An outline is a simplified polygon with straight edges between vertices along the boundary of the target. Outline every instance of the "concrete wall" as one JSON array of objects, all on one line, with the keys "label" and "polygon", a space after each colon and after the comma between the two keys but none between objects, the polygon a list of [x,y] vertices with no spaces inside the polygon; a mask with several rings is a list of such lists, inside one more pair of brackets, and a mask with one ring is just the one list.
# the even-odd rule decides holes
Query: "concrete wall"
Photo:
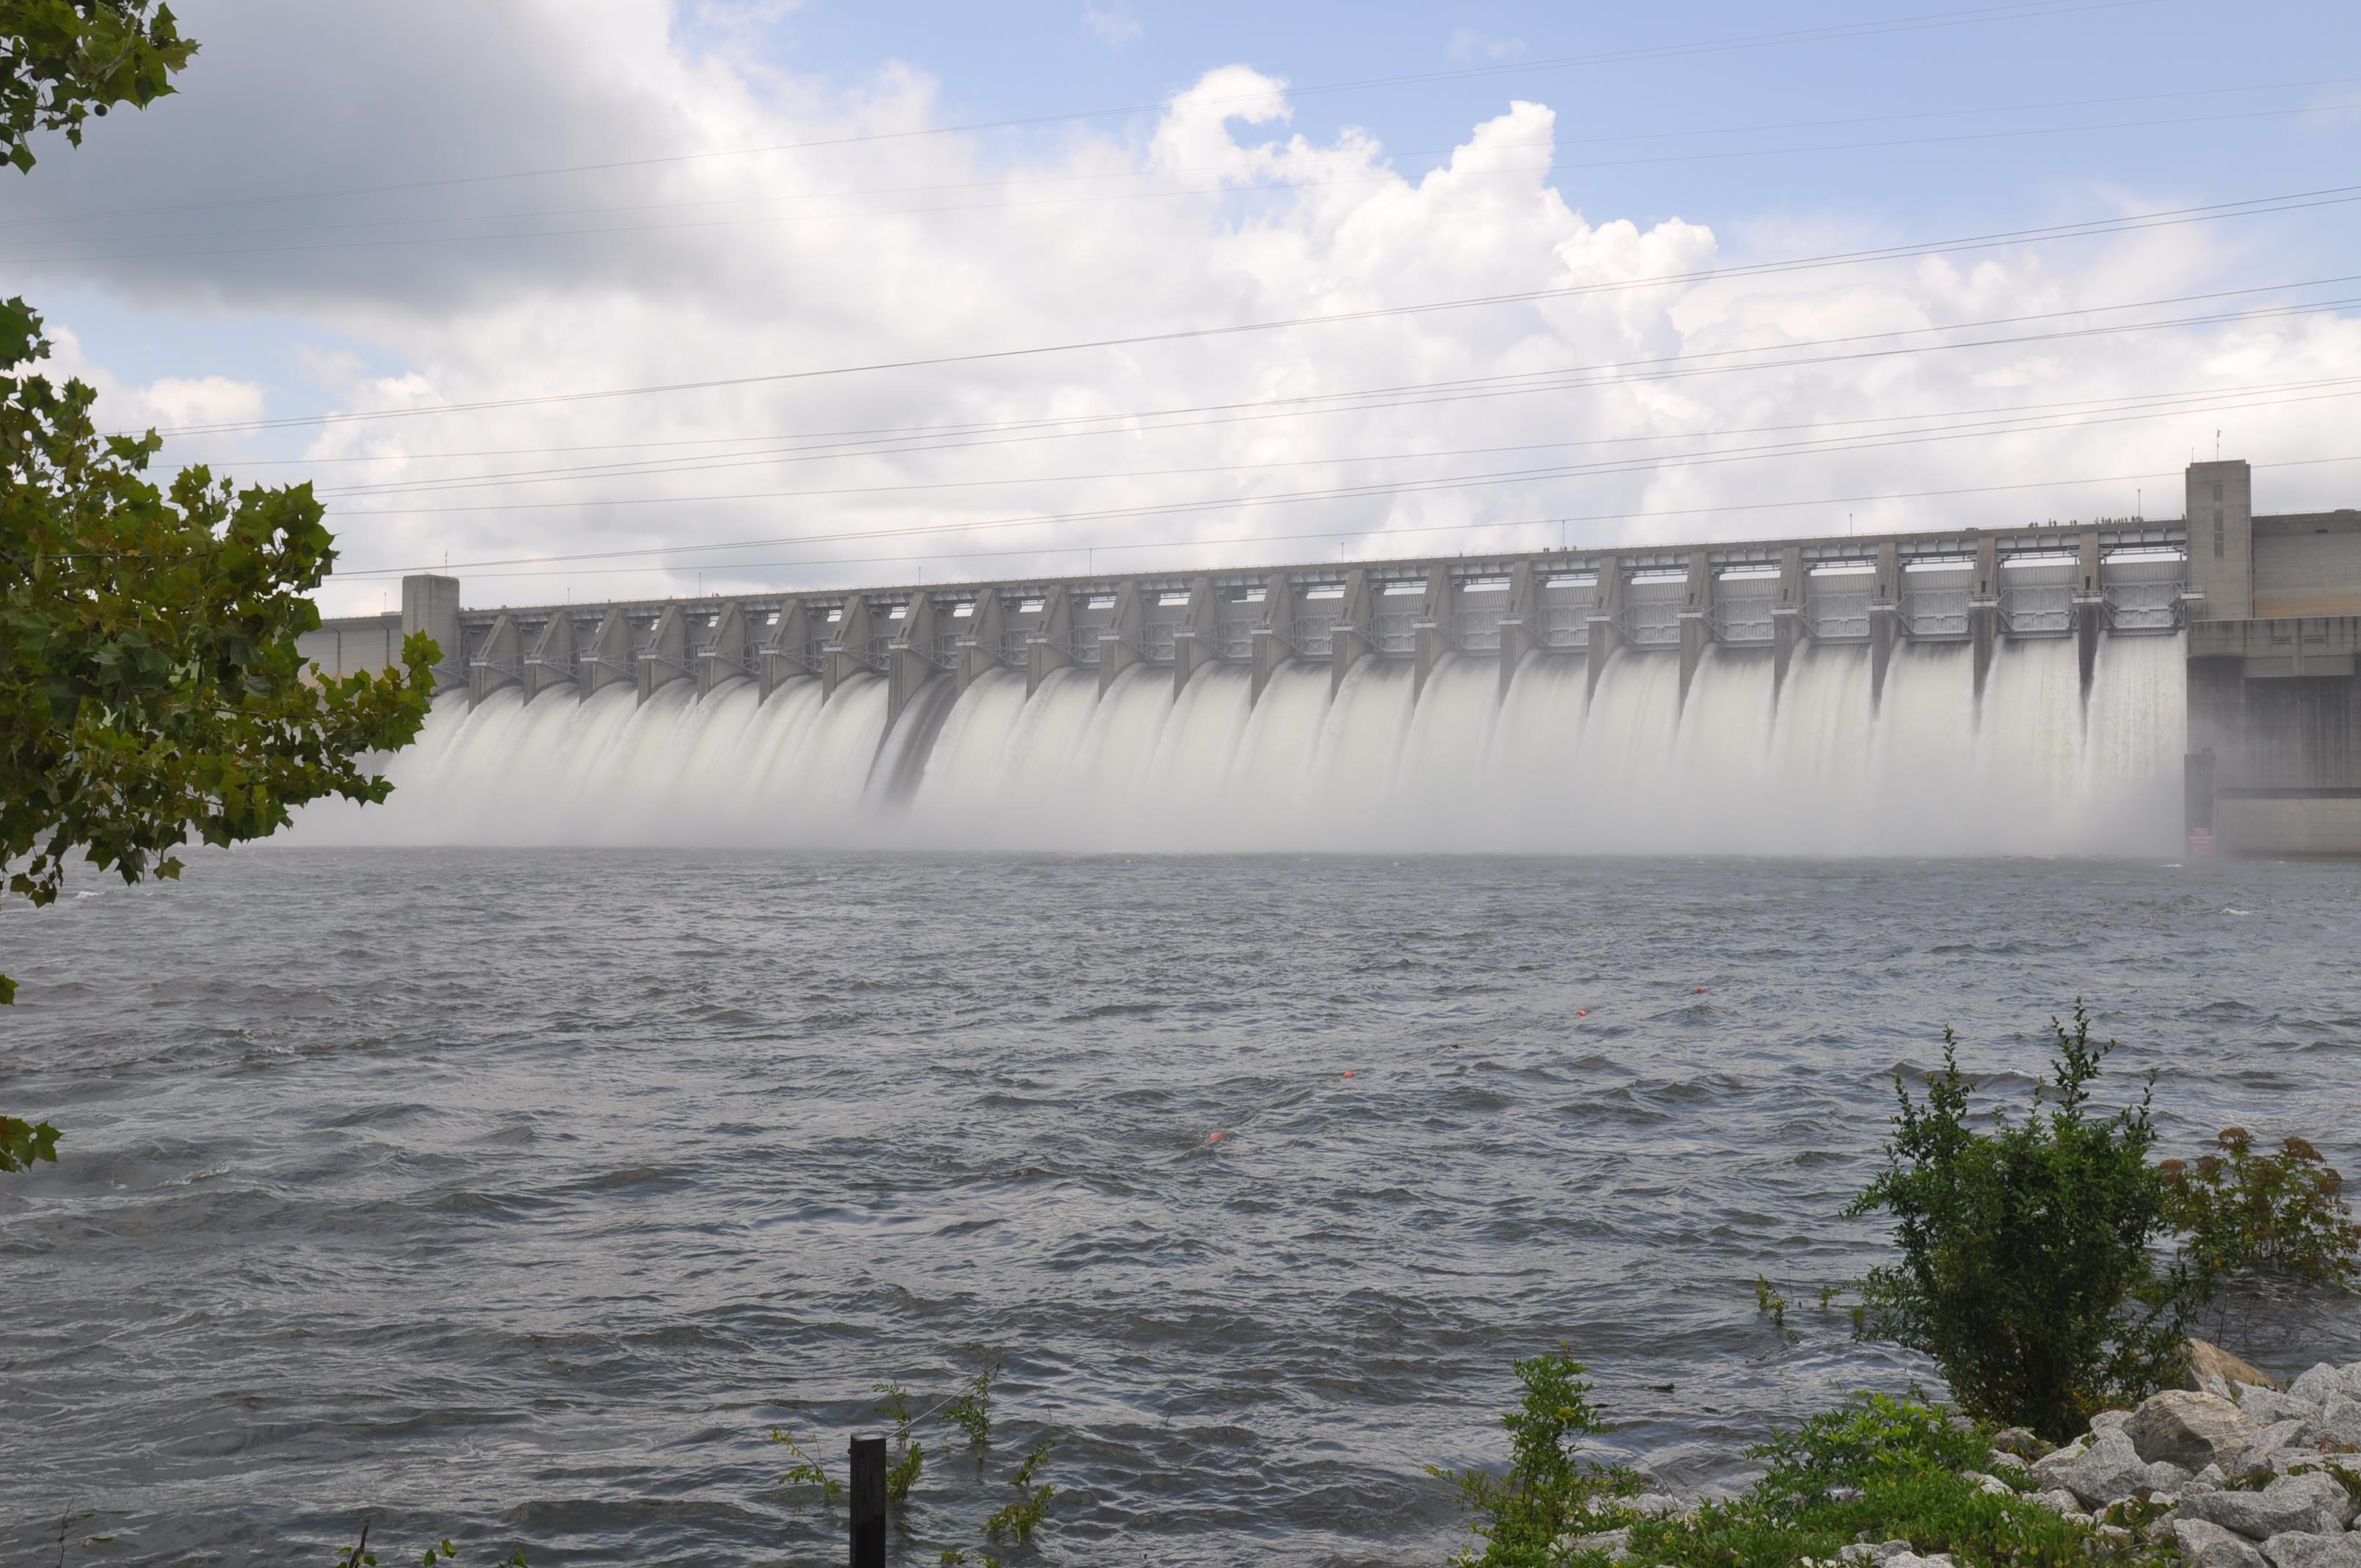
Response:
[{"label": "concrete wall", "polygon": [[2361,615],[2361,510],[2260,518],[2253,522],[2253,588],[2256,617],[2262,619]]}]

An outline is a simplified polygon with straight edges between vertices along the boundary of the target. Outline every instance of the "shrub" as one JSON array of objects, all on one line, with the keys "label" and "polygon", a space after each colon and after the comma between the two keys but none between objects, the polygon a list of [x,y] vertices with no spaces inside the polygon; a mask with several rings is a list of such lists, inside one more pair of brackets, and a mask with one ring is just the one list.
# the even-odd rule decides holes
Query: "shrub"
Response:
[{"label": "shrub", "polygon": [[[1960,1470],[1981,1471],[1990,1465],[1993,1447],[1983,1431],[1954,1421],[1949,1411],[1919,1399],[1856,1393],[1839,1407],[1751,1452],[1769,1466],[1763,1479],[1741,1497],[1706,1505],[1688,1516],[1642,1521],[1632,1530],[1631,1551],[1638,1561],[1683,1568],[1794,1568],[1800,1563],[1835,1564],[1842,1549],[1856,1541],[1907,1541],[1921,1554],[1947,1552],[1961,1563],[2026,1568],[2086,1568],[2097,1563],[2176,1563],[2178,1551],[2106,1536],[2022,1496],[1988,1492]],[[1571,1560],[1585,1568],[1607,1559],[1596,1554]]]},{"label": "shrub", "polygon": [[1593,1387],[1582,1377],[1587,1368],[1563,1353],[1547,1353],[1512,1365],[1523,1390],[1519,1408],[1500,1418],[1512,1437],[1510,1468],[1503,1478],[1475,1470],[1455,1472],[1430,1466],[1429,1473],[1455,1486],[1472,1517],[1471,1529],[1485,1544],[1480,1557],[1471,1549],[1455,1561],[1485,1568],[1545,1568],[1558,1560],[1553,1545],[1563,1535],[1609,1527],[1613,1517],[1600,1513],[1602,1504],[1640,1491],[1640,1478],[1626,1468],[1587,1461],[1569,1442],[1607,1430],[1587,1399]]},{"label": "shrub", "polygon": [[1848,1212],[1890,1212],[1903,1256],[1898,1266],[1872,1270],[1864,1282],[1857,1332],[1922,1350],[1935,1359],[1960,1406],[1972,1415],[2065,1440],[2101,1408],[2136,1402],[2179,1373],[2185,1362],[2184,1321],[2203,1288],[2178,1266],[2159,1275],[2148,1246],[2171,1231],[2168,1179],[2146,1161],[2156,1138],[2146,1090],[2137,1103],[2103,1115],[2091,1107],[2092,1087],[2114,1042],[2092,1043],[2087,1012],[2077,1000],[2071,1031],[2054,1018],[2053,1087],[2017,1121],[1997,1112],[1989,1134],[1971,1126],[1972,1083],[1958,1069],[1955,1036],[1945,1030],[1944,1066],[1920,1105],[1900,1080],[1885,1168]]},{"label": "shrub", "polygon": [[2286,1137],[2276,1154],[2256,1154],[2248,1132],[2233,1126],[2217,1135],[2217,1152],[2187,1163],[2174,1158],[2160,1162],[2171,1224],[2187,1236],[2183,1255],[2211,1280],[2235,1275],[2269,1274],[2350,1289],[2361,1283],[2361,1233],[2342,1196],[2342,1176],[2302,1137]]}]

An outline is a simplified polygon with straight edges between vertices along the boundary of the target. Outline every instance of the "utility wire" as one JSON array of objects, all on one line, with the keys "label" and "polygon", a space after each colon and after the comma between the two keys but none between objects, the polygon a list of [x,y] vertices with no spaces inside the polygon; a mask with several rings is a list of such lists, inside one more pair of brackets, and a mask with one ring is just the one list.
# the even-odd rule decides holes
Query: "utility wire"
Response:
[{"label": "utility wire", "polygon": [[[1434,478],[1330,487],[1311,490],[1213,498],[941,523],[925,523],[689,544],[645,546],[462,562],[453,569],[697,555],[714,552],[886,538],[936,536],[1083,521],[1094,521],[1442,492],[1514,483],[1656,473],[1667,469],[1713,466],[1779,457],[1818,456],[1976,438],[1995,433],[1976,428],[1850,436],[1830,441],[1773,443],[1756,448],[1662,457],[1615,458],[1597,463],[1522,468]],[[2193,411],[2164,410],[2019,426],[2004,433],[2128,422]],[[415,566],[358,568],[337,575],[357,578],[435,569]],[[2259,405],[2231,403],[2217,407],[2261,406],[2361,395],[2349,390],[2303,399],[2270,400]]]},{"label": "utility wire", "polygon": [[[1535,71],[1741,51],[1757,49],[2148,6],[2161,0],[2084,0],[2061,5],[2055,0],[2013,0],[2009,3],[1956,10],[1566,56],[1505,64],[1294,86],[1191,100],[1200,105],[1266,101],[1274,96],[1294,98]],[[763,154],[819,149],[1125,116],[1168,109],[1170,101],[934,126],[453,177],[115,210],[88,217],[133,216],[448,188],[583,173],[596,173]]]},{"label": "utility wire", "polygon": [[[1698,517],[1755,511],[1847,507],[2109,484],[2115,485],[2180,477],[2182,470],[2164,470],[1910,491],[1775,500],[1758,499],[1714,506],[1574,514],[1524,519],[1178,539],[1040,545],[1018,549],[699,564],[701,571],[717,572],[796,567],[995,559],[1211,545],[1297,543],[1311,540],[1389,539],[1430,534]],[[665,567],[642,565],[480,574],[489,579],[658,574]],[[2252,463],[2253,468],[2267,469],[2361,462],[2361,453],[2344,455]],[[393,575],[397,568],[379,572],[338,574],[349,577]],[[1572,546],[1586,553],[1599,546]],[[790,591],[818,591],[808,586]],[[423,565],[412,571],[440,570]]]},{"label": "utility wire", "polygon": [[[1393,168],[1378,168],[1368,173],[1345,177],[1276,180],[1267,183],[1169,186],[1154,190],[1049,196],[1032,200],[760,214],[665,223],[640,223],[559,228],[525,228],[481,233],[392,236],[305,244],[214,246],[195,248],[41,252],[0,256],[0,263],[27,266],[302,254],[527,240],[660,234],[722,228],[983,213],[1009,213],[1104,203],[1186,200],[1406,182],[1410,177]],[[1752,148],[1568,163],[1550,159],[1448,170],[1453,181],[1514,178],[1542,172],[1562,174],[1613,169],[2014,139],[2132,128],[2147,129],[2311,115],[2361,107],[2361,103],[2341,103],[2051,127],[2027,127],[1791,147]],[[275,230],[225,229],[170,236],[173,240],[313,233],[405,225],[514,222],[538,218],[664,211],[679,206],[763,205],[862,194],[854,192],[600,209],[382,220],[342,225],[290,226]],[[1559,143],[1524,144],[1546,151]],[[101,236],[69,243],[106,243]],[[1129,178],[1154,178],[1151,170]]]},{"label": "utility wire", "polygon": [[[1800,340],[1758,348],[1722,350],[1557,367],[1551,370],[1427,384],[1417,389],[1453,389],[1560,377],[1609,377],[1614,372],[1723,358],[2021,324],[2028,323],[2322,287],[2361,280],[2361,273],[2279,284],[2262,285],[1906,329]],[[374,484],[321,488],[317,494],[354,496],[479,488],[524,484],[561,483],[587,477],[638,477],[873,455],[898,455],[929,449],[905,444],[884,454],[823,452],[782,447],[783,454],[735,454],[699,458],[668,458],[521,470],[484,475],[431,477]],[[2149,323],[2125,323],[2127,330]]]},{"label": "utility wire", "polygon": [[2361,185],[2349,185],[2103,219],[1765,262],[1353,311],[887,361],[575,392],[542,394],[402,409],[350,411],[185,425],[159,430],[158,434],[182,435],[268,430],[546,406],[753,385],[774,385],[849,375],[994,362],[1088,350],[1213,338],[1304,326],[1320,326],[1689,283],[1721,281],[1894,259],[1937,250],[1960,251],[2101,236],[2351,203],[2361,199]]}]

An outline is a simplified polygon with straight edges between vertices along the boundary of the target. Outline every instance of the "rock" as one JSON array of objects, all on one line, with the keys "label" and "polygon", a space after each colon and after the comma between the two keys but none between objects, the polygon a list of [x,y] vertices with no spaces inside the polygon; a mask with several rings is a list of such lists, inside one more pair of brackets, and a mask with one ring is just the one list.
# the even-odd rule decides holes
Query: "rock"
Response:
[{"label": "rock", "polygon": [[2256,1545],[2225,1528],[2208,1521],[2183,1518],[2171,1520],[2170,1528],[2180,1552],[2185,1568],[2268,1568],[2267,1561]]},{"label": "rock", "polygon": [[1839,1553],[1839,1562],[1848,1563],[1889,1563],[1899,1558],[1908,1558],[1917,1561],[1907,1540],[1892,1540],[1880,1543],[1855,1543],[1841,1548]]},{"label": "rock", "polygon": [[1679,1499],[1664,1493],[1653,1491],[1642,1494],[1626,1501],[1624,1507],[1645,1517],[1659,1518],[1680,1514],[1686,1510]]},{"label": "rock", "polygon": [[1611,1562],[1623,1563],[1630,1558],[1631,1529],[1627,1528],[1561,1537],[1552,1546],[1560,1556],[1589,1552],[1604,1552]]},{"label": "rock", "polygon": [[2324,1404],[2331,1394],[2344,1392],[2342,1370],[2332,1365],[2324,1363],[2315,1365],[2299,1376],[2288,1390],[2298,1398],[2317,1405]]},{"label": "rock", "polygon": [[2006,1497],[2015,1496],[2015,1490],[1994,1475],[1967,1471],[1960,1473],[1961,1478],[1974,1483],[1981,1493]]},{"label": "rock", "polygon": [[2204,1393],[2172,1389],[2147,1399],[2121,1429],[2143,1461],[2172,1463],[2193,1474],[2208,1464],[2233,1460],[2258,1430],[2229,1399]]},{"label": "rock", "polygon": [[1996,1449],[1990,1462],[1992,1470],[1995,1473],[2004,1471],[2019,1472],[2028,1472],[2028,1465],[2025,1460],[2011,1453]]},{"label": "rock", "polygon": [[2040,1458],[2051,1452],[2053,1447],[2028,1430],[2021,1427],[2009,1427],[1997,1431],[1992,1440],[1995,1450],[2027,1462]]},{"label": "rock", "polygon": [[2307,1433],[2307,1439],[2313,1446],[2323,1446],[2320,1441],[2324,1435],[2347,1447],[2361,1447],[2361,1399],[2340,1392],[2328,1397]]},{"label": "rock", "polygon": [[2259,1492],[2224,1490],[2189,1497],[2180,1504],[2183,1516],[2217,1524],[2259,1542],[2290,1532],[2329,1534],[2340,1532],[2354,1515],[2355,1502],[2335,1479],[2322,1474],[2279,1477]]},{"label": "rock", "polygon": [[2070,1490],[2059,1487],[2034,1494],[2032,1500],[2055,1511],[2067,1514],[2079,1514],[2082,1511],[2080,1499]]},{"label": "rock", "polygon": [[2272,1456],[2295,1447],[2301,1441],[2307,1427],[2307,1421],[2290,1419],[2276,1422],[2255,1434],[2231,1463],[2224,1467],[2233,1475],[2242,1475],[2273,1468]]},{"label": "rock", "polygon": [[2361,1568],[2361,1535],[2290,1532],[2272,1537],[2264,1543],[2263,1555],[2274,1568]]},{"label": "rock", "polygon": [[2134,1411],[2111,1409],[2103,1411],[2093,1417],[2089,1424],[2091,1431],[2096,1435],[2118,1431],[2131,1419]]},{"label": "rock", "polygon": [[2192,1338],[2186,1343],[2189,1361],[2190,1387],[2203,1390],[2209,1379],[2215,1379],[2231,1386],[2234,1395],[2240,1387],[2279,1388],[2277,1381],[2240,1358],[2204,1340]]},{"label": "rock", "polygon": [[2045,1488],[2062,1486],[2071,1491],[2086,1507],[2095,1509],[2134,1495],[2157,1490],[2178,1490],[2190,1480],[2191,1470],[2164,1462],[2150,1463],[2141,1459],[2130,1437],[2118,1429],[2097,1432],[2087,1450],[2063,1450],[2033,1464],[2034,1479]]},{"label": "rock", "polygon": [[2248,1387],[2238,1390],[2236,1400],[2242,1412],[2256,1421],[2268,1425],[2291,1419],[2311,1420],[2319,1414],[2320,1403],[2283,1391]]}]

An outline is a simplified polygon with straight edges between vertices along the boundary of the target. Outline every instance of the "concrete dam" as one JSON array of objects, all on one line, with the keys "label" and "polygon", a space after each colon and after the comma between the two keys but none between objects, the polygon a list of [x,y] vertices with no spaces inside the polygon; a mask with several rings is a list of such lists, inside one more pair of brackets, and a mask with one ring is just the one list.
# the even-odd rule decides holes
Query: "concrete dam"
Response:
[{"label": "concrete dam", "polygon": [[1077,850],[1993,853],[2361,852],[2361,510],[2256,516],[2246,462],[2192,464],[2182,520],[1405,560],[506,609],[464,607],[454,577],[407,577],[400,614],[326,620],[304,650],[328,674],[384,666],[407,631],[427,630],[443,649],[435,708],[420,743],[388,762],[397,793],[385,807],[312,809],[297,830],[313,841],[974,847]]}]

